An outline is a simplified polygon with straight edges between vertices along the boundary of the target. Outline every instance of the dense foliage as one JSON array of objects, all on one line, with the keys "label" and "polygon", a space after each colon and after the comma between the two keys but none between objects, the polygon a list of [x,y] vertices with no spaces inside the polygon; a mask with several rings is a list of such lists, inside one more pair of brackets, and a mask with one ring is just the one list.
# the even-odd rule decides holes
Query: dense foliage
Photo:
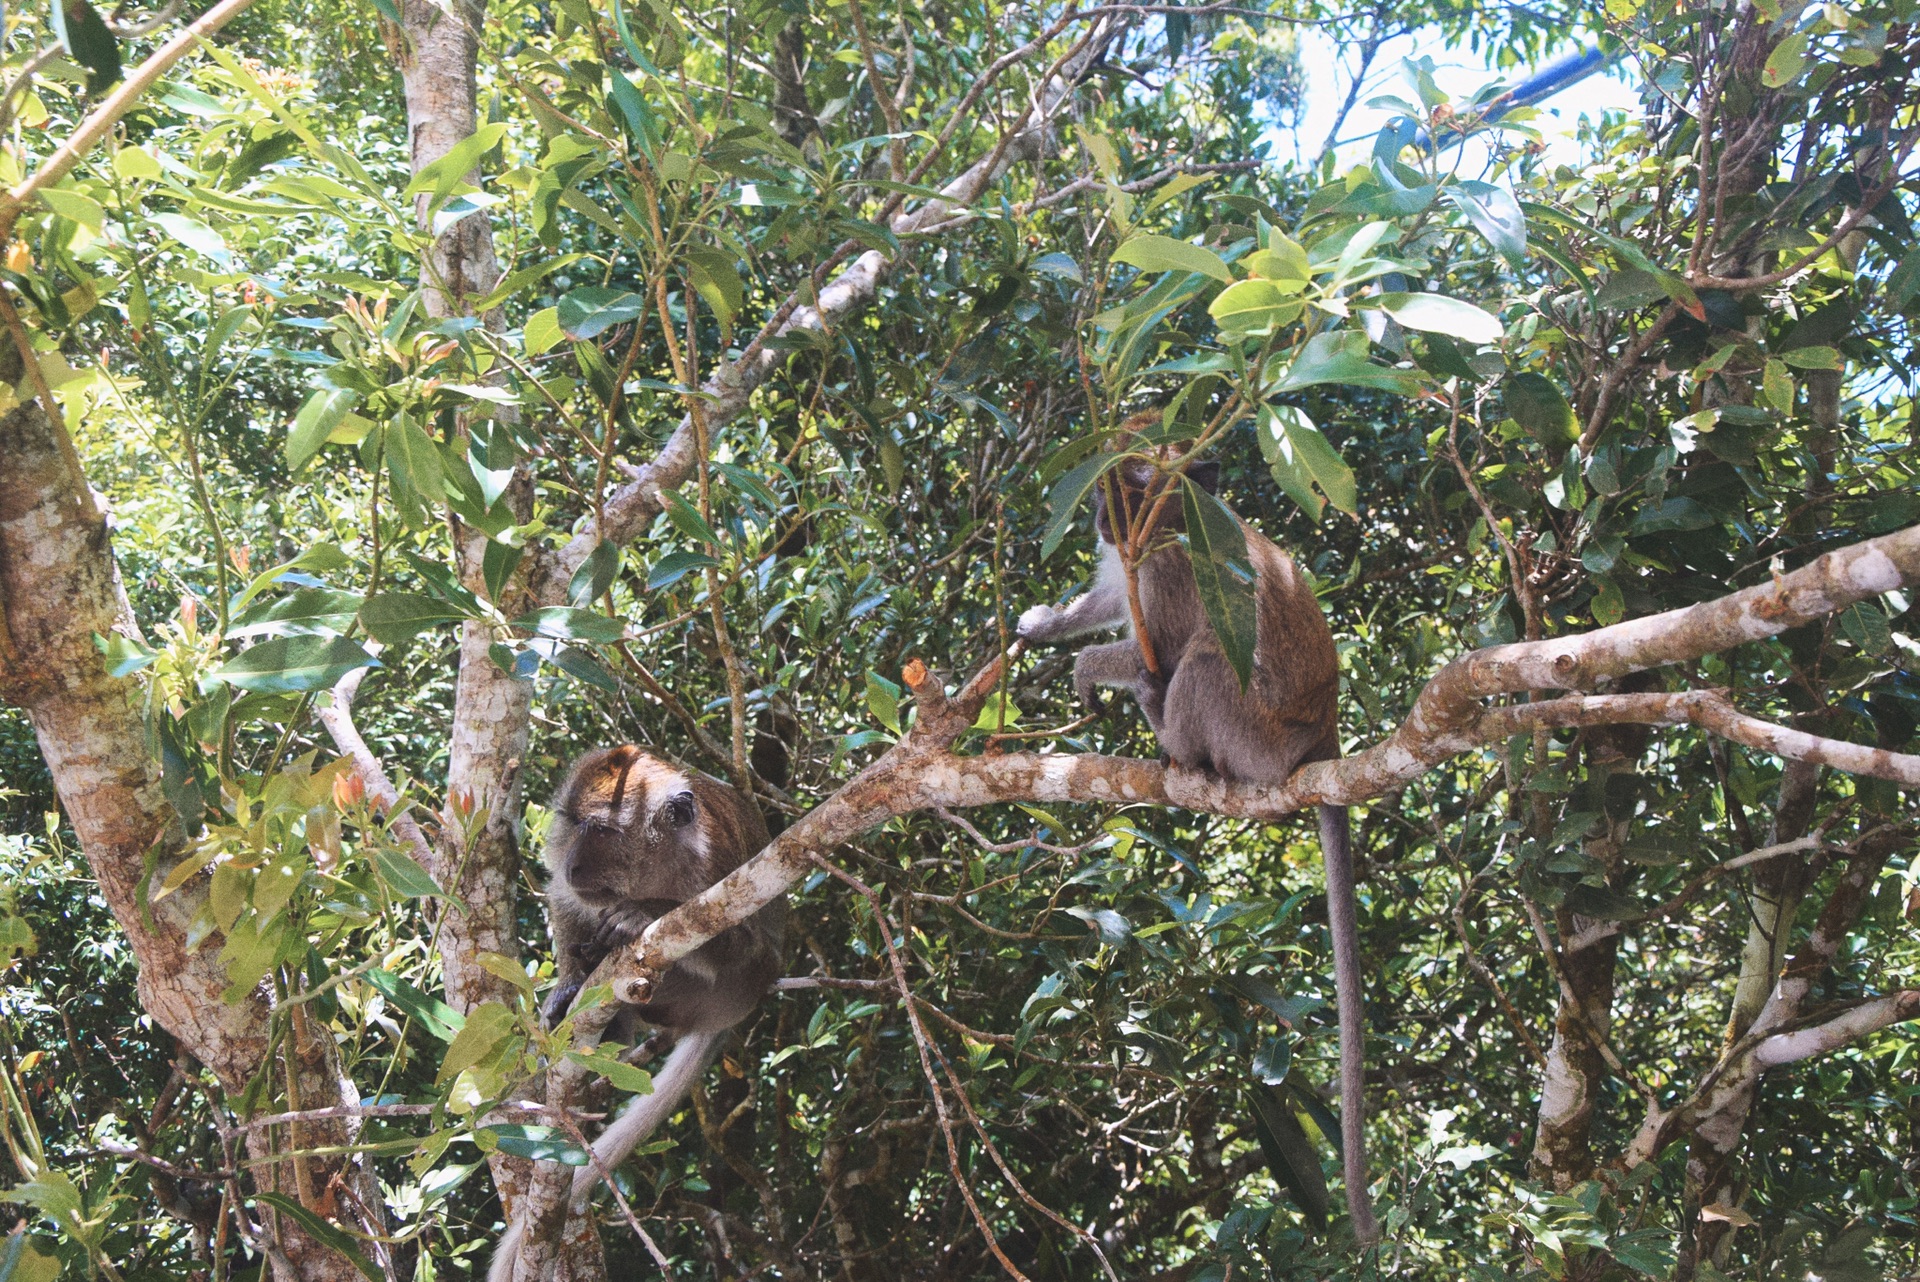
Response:
[{"label": "dense foliage", "polygon": [[[399,10],[263,0],[164,83],[20,223],[3,272],[96,489],[144,641],[101,638],[108,663],[132,677],[191,852],[150,869],[149,898],[207,880],[200,946],[221,951],[237,1000],[270,991],[282,1031],[317,1020],[364,1101],[436,1107],[372,1120],[361,1134],[387,1205],[328,1225],[378,1275],[474,1276],[502,1222],[483,1154],[577,1155],[564,1129],[484,1122],[556,1044],[533,1016],[549,972],[536,865],[545,794],[581,748],[628,740],[756,788],[775,829],[831,792],[910,725],[909,661],[964,675],[1005,650],[1021,608],[1066,598],[1094,566],[1086,503],[1125,420],[1225,463],[1225,503],[1290,549],[1312,576],[1341,647],[1347,744],[1389,734],[1439,665],[1476,645],[1577,633],[1710,598],[1919,519],[1912,5],[1405,6],[1361,20],[1304,5],[1128,12],[1055,119],[1047,146],[942,225],[902,238],[890,223],[1014,129],[1091,26],[1002,4],[498,5],[481,28],[479,130],[416,175],[392,65]],[[1369,992],[1372,1149],[1388,1241],[1362,1260],[1330,1205],[1331,969],[1311,830],[1138,806],[1017,806],[897,818],[795,891],[787,975],[673,1130],[621,1175],[633,1211],[681,1276],[1138,1277],[1875,1277],[1916,1269],[1914,1033],[1901,1025],[1767,1076],[1725,1152],[1682,1134],[1637,1165],[1624,1158],[1652,1103],[1676,1106],[1752,1019],[1776,971],[1869,856],[1868,893],[1818,982],[1810,1016],[1914,983],[1912,798],[1886,782],[1800,768],[1691,728],[1589,727],[1491,744],[1356,812]],[[73,844],[23,718],[1,710],[5,1135],[31,1215],[0,1276],[226,1277],[266,1267],[244,1227],[278,1213],[235,1177],[238,1120],[300,1107],[273,1071],[223,1093],[134,1002],[131,959]],[[495,665],[534,685],[532,738],[519,770],[523,956],[481,959],[517,998],[456,1012],[443,1003],[440,932],[456,904],[371,804],[313,714],[359,668],[358,725],[425,819],[484,826],[471,797],[444,798],[460,625],[484,624]],[[1580,165],[1550,164],[1496,86],[1456,102],[1414,61],[1387,92],[1406,98],[1368,154],[1270,161],[1300,89],[1295,22],[1357,43],[1417,28],[1513,67],[1589,35],[1644,85],[1642,112],[1591,122]],[[1821,735],[1912,752],[1920,724],[1920,652],[1909,595],[1892,591],[1830,620],[1622,688],[1729,687],[1745,710]],[[965,748],[1156,753],[1131,706],[1082,719],[1061,652],[1023,654]],[[629,463],[646,463],[690,412],[704,440],[694,477],[625,549],[601,543],[558,606],[519,606],[538,555],[596,526]],[[78,48],[12,97],[2,177],[17,182],[99,98],[97,60]],[[490,223],[504,279],[450,314],[418,267],[436,232],[477,213]],[[1251,644],[1231,524],[1189,492],[1193,557],[1230,655]],[[899,256],[873,307],[823,329],[759,330],[863,253]],[[780,357],[744,413],[706,428],[702,382],[753,344]],[[654,1267],[618,1209],[605,1205],[611,1275]],[[1553,1115],[1544,1080],[1593,1085],[1581,1117]],[[11,14],[10,72],[54,33]],[[1787,858],[1729,859],[1813,834]],[[121,38],[129,65],[163,35]]]}]

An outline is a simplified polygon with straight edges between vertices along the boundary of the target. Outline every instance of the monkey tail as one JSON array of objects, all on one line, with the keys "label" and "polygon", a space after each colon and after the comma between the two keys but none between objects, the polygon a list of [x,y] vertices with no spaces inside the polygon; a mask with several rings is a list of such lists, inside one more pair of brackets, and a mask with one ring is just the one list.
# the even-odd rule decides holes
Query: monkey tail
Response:
[{"label": "monkey tail", "polygon": [[1347,808],[1323,804],[1319,808],[1320,833],[1328,891],[1328,919],[1334,954],[1340,1053],[1341,1117],[1343,1173],[1347,1203],[1355,1237],[1363,1246],[1379,1241],[1381,1234],[1370,1200],[1364,1125],[1365,1018],[1360,963],[1357,945],[1357,908]]},{"label": "monkey tail", "polygon": [[[589,1196],[603,1169],[610,1171],[670,1118],[715,1057],[725,1037],[725,1031],[690,1033],[680,1037],[653,1079],[653,1092],[640,1098],[592,1143],[593,1159],[575,1175],[569,1199],[569,1215],[583,1214]],[[498,1242],[489,1271],[488,1282],[513,1282],[525,1220],[516,1218]]]},{"label": "monkey tail", "polygon": [[610,1171],[672,1116],[717,1054],[726,1034],[722,1032],[697,1032],[681,1036],[654,1077],[652,1093],[640,1097],[594,1141],[592,1148],[595,1160],[575,1174],[571,1197],[571,1213],[581,1213],[602,1169]]}]

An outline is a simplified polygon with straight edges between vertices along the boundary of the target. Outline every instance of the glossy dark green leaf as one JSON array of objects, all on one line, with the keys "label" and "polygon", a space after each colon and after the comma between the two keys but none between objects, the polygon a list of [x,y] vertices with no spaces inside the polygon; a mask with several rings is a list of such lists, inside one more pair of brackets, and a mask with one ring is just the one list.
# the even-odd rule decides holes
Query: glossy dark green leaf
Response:
[{"label": "glossy dark green leaf", "polygon": [[385,1275],[359,1250],[359,1239],[309,1210],[292,1198],[272,1193],[258,1193],[257,1200],[273,1207],[299,1224],[314,1238],[345,1258],[370,1282],[384,1282]]},{"label": "glossy dark green leaf", "polygon": [[529,1124],[504,1124],[482,1128],[479,1135],[490,1138],[499,1151],[523,1158],[553,1162],[573,1167],[584,1167],[592,1160],[587,1150],[567,1137],[567,1132],[554,1127]]},{"label": "glossy dark green leaf", "polygon": [[1517,270],[1524,270],[1527,245],[1526,215],[1512,193],[1505,188],[1478,181],[1463,181],[1444,188],[1448,197],[1466,216],[1475,229]]},{"label": "glossy dark green leaf", "polygon": [[1210,623],[1244,691],[1251,678],[1256,635],[1256,572],[1250,563],[1244,532],[1237,518],[1214,495],[1183,477],[1181,487],[1189,555],[1200,597]]},{"label": "glossy dark green leaf", "polygon": [[649,572],[646,585],[650,591],[656,591],[670,586],[692,571],[718,565],[718,560],[704,553],[684,550],[667,553],[659,558]]},{"label": "glossy dark green leaf", "polygon": [[1098,454],[1077,465],[1054,483],[1049,496],[1051,514],[1042,538],[1041,553],[1043,558],[1051,557],[1062,541],[1082,501],[1103,473],[1115,463],[1119,456],[1110,454]]},{"label": "glossy dark green leaf", "polygon": [[87,0],[55,0],[50,9],[55,38],[68,55],[88,71],[88,93],[99,96],[121,78],[122,64],[117,41],[101,16]]},{"label": "glossy dark green leaf", "polygon": [[514,626],[544,637],[604,644],[622,639],[626,632],[625,624],[595,611],[573,607],[548,607],[530,613],[514,620]]},{"label": "glossy dark green leaf", "polygon": [[1322,384],[1340,384],[1375,388],[1405,395],[1415,395],[1421,382],[1418,374],[1374,364],[1369,358],[1369,343],[1365,333],[1354,330],[1318,333],[1299,348],[1276,391],[1285,392]]},{"label": "glossy dark green leaf", "polygon": [[260,692],[301,692],[329,689],[347,673],[358,668],[380,666],[377,660],[357,643],[345,637],[309,634],[273,638],[256,644],[213,671],[209,676],[244,690]]},{"label": "glossy dark green leaf", "polygon": [[1314,1225],[1323,1232],[1327,1229],[1330,1201],[1325,1176],[1319,1157],[1305,1131],[1286,1103],[1285,1089],[1255,1083],[1245,1093],[1251,1105],[1253,1128],[1270,1173],[1282,1184]]},{"label": "glossy dark green leaf", "polygon": [[1571,405],[1555,383],[1543,375],[1529,371],[1520,371],[1509,375],[1501,386],[1506,413],[1541,444],[1550,448],[1564,448],[1579,439],[1578,424]]},{"label": "glossy dark green leaf", "polygon": [[371,597],[361,606],[359,616],[368,633],[383,644],[398,644],[429,628],[471,617],[438,598],[427,594],[408,592],[383,592]]},{"label": "glossy dark green leaf", "polygon": [[576,288],[560,298],[557,306],[560,325],[569,338],[579,341],[591,339],[612,326],[634,320],[646,312],[647,303],[642,295],[624,289],[595,285]]},{"label": "glossy dark green leaf", "polygon": [[621,548],[611,540],[601,539],[569,579],[569,602],[576,607],[587,607],[608,591],[617,575],[621,561]]},{"label": "glossy dark green leaf", "polygon": [[383,969],[377,967],[362,974],[365,981],[385,996],[388,1002],[416,1020],[429,1034],[442,1041],[451,1043],[464,1023],[463,1017],[451,1007],[421,991],[405,980]]}]

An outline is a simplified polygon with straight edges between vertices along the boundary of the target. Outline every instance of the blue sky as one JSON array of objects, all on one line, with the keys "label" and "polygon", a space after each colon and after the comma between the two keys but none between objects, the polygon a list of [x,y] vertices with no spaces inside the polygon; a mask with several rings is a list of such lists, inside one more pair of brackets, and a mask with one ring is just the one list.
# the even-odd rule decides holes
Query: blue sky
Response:
[{"label": "blue sky", "polygon": [[[1472,51],[1445,49],[1437,33],[1428,31],[1394,39],[1383,46],[1342,129],[1338,155],[1343,163],[1356,163],[1370,153],[1372,137],[1396,112],[1368,107],[1367,100],[1385,93],[1417,102],[1417,97],[1402,70],[1403,58],[1425,55],[1434,60],[1436,84],[1451,96],[1464,97],[1493,79],[1517,80],[1533,69],[1525,66],[1502,73],[1490,70],[1485,59]],[[1538,105],[1543,117],[1533,123],[1546,137],[1549,158],[1556,163],[1577,163],[1580,155],[1571,138],[1581,114],[1596,117],[1605,110],[1639,111],[1640,107],[1635,84],[1617,69],[1594,75]],[[1304,30],[1300,58],[1308,81],[1308,109],[1297,133],[1300,156],[1310,161],[1317,153],[1347,89],[1355,60],[1316,28]],[[1297,141],[1293,133],[1278,131],[1274,159],[1291,159]],[[1577,52],[1581,45],[1572,43],[1541,61],[1541,65],[1565,54]]]}]

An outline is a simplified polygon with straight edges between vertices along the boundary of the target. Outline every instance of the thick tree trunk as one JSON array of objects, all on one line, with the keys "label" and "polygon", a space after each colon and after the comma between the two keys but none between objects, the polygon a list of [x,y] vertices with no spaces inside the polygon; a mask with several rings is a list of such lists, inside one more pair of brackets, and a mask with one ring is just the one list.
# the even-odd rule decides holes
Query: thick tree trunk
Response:
[{"label": "thick tree trunk", "polygon": [[[58,795],[101,892],[129,940],[137,965],[140,1005],[216,1076],[225,1091],[238,1094],[259,1070],[272,1044],[270,997],[261,989],[230,1003],[221,997],[229,982],[216,939],[188,948],[188,926],[206,903],[207,881],[197,877],[157,904],[143,905],[141,891],[150,865],[162,877],[186,846],[181,822],[165,798],[129,680],[110,677],[94,638],[134,631],[104,518],[60,448],[58,433],[37,401],[28,401],[0,419],[0,657],[0,695],[27,712]],[[355,1101],[343,1084],[331,1038],[289,1034],[270,1078],[284,1090],[290,1067],[301,1107],[328,1107]],[[337,1180],[358,1178],[348,1157],[330,1156],[269,1163],[255,1168],[259,1187],[292,1195],[325,1216],[339,1213]],[[286,1280],[358,1278],[353,1266],[280,1216],[275,1275]],[[249,1150],[257,1160],[282,1150],[348,1143],[344,1122],[305,1126],[292,1140],[252,1131]]]}]

